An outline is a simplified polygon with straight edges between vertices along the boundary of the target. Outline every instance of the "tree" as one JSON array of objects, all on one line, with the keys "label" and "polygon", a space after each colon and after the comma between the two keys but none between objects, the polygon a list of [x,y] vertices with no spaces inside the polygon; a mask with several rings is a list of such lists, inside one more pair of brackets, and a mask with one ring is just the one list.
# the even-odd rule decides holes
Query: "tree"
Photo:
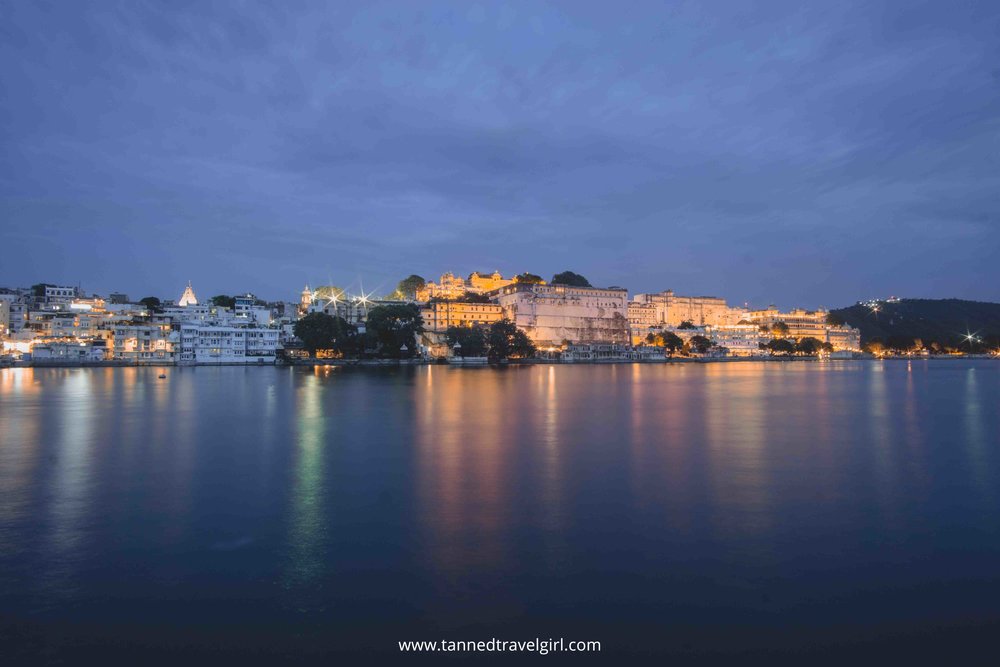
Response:
[{"label": "tree", "polygon": [[460,299],[461,302],[468,303],[473,303],[488,304],[492,302],[489,296],[485,294],[466,291]]},{"label": "tree", "polygon": [[154,296],[148,296],[139,300],[139,303],[145,307],[148,310],[155,312],[160,312],[162,311],[160,299]]},{"label": "tree", "polygon": [[795,352],[795,346],[792,342],[782,338],[771,339],[766,345],[766,348],[770,350],[772,354],[782,354],[786,355]]},{"label": "tree", "polygon": [[664,332],[661,337],[663,346],[672,354],[679,349],[683,349],[684,343],[683,339],[673,332]]},{"label": "tree", "polygon": [[517,283],[526,284],[543,284],[544,280],[538,275],[529,273],[523,273],[515,276],[513,280]]},{"label": "tree", "polygon": [[[487,356],[487,333],[486,328],[478,325],[473,327],[449,327],[446,332],[446,337],[449,346],[455,351],[458,356],[467,357],[480,357]],[[459,344],[459,348],[455,350],[455,344]]]},{"label": "tree", "polygon": [[681,330],[688,330],[698,328],[690,320],[686,320],[681,322],[677,328]]},{"label": "tree", "polygon": [[830,312],[827,313],[825,321],[827,325],[834,326],[842,326],[846,324],[844,318],[837,314]]},{"label": "tree", "polygon": [[366,324],[366,334],[369,344],[377,350],[380,355],[392,358],[406,358],[414,356],[416,344],[416,336],[423,331],[422,318],[418,307],[413,304],[395,304],[375,307],[369,311]]},{"label": "tree", "polygon": [[331,285],[317,287],[313,292],[313,297],[314,301],[323,301],[342,300],[346,298],[346,293],[342,288]]},{"label": "tree", "polygon": [[650,345],[655,345],[659,342],[657,341],[658,337],[654,333],[650,332],[645,338],[645,342]]},{"label": "tree", "polygon": [[218,295],[211,298],[210,301],[215,306],[224,308],[233,309],[235,306],[235,297],[224,295]]},{"label": "tree", "polygon": [[689,338],[689,343],[692,349],[701,354],[706,353],[712,345],[711,339],[701,335],[696,335]]},{"label": "tree", "polygon": [[404,299],[415,300],[417,291],[421,290],[426,286],[426,282],[424,278],[416,274],[412,274],[399,282],[397,286],[397,292],[402,295]]},{"label": "tree", "polygon": [[896,353],[902,353],[910,351],[914,346],[914,339],[908,336],[900,335],[892,335],[887,338],[885,346]]},{"label": "tree", "polygon": [[814,337],[802,337],[795,345],[795,351],[807,355],[815,355],[823,350],[824,342]]},{"label": "tree", "polygon": [[552,284],[559,284],[580,287],[591,287],[590,282],[582,275],[569,271],[565,271],[554,275],[551,281]]},{"label": "tree", "polygon": [[534,345],[524,332],[517,327],[515,323],[508,319],[502,319],[492,324],[488,333],[489,357],[491,361],[498,361],[510,358],[526,358],[534,356],[536,350]]},{"label": "tree", "polygon": [[343,352],[351,347],[356,337],[356,328],[341,317],[332,316],[322,312],[313,312],[298,320],[293,327],[294,335],[300,339],[310,355],[315,356],[317,349],[328,349]]},{"label": "tree", "polygon": [[875,338],[868,341],[862,346],[863,351],[867,352],[876,356],[882,356],[885,351],[885,346],[881,339]]},{"label": "tree", "polygon": [[778,321],[771,325],[770,332],[777,338],[783,338],[788,336],[790,330],[787,324],[783,321]]}]

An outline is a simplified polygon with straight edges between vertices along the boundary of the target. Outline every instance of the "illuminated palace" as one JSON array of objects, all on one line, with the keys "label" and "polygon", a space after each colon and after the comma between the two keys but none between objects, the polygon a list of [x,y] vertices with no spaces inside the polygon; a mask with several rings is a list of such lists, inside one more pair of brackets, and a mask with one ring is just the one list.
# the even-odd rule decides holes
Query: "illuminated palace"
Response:
[{"label": "illuminated palace", "polygon": [[429,303],[421,307],[421,313],[425,329],[431,331],[444,331],[451,327],[468,327],[480,325],[489,325],[503,318],[502,307],[494,303],[473,303],[454,301],[438,301]]},{"label": "illuminated palace", "polygon": [[623,288],[601,288],[548,284],[513,283],[500,289],[496,298],[506,318],[511,320],[538,345],[559,345],[565,340],[577,343],[596,343],[600,342],[626,344],[630,340],[627,313],[627,291]]},{"label": "illuminated palace", "polygon": [[497,270],[492,273],[474,272],[464,279],[450,272],[441,275],[439,282],[429,282],[421,289],[416,292],[416,301],[428,301],[433,298],[450,299],[459,299],[467,292],[478,294],[494,291],[513,283],[513,279],[505,279]]},{"label": "illuminated palace", "polygon": [[672,289],[653,294],[635,294],[627,307],[630,325],[635,328],[663,326],[675,327],[684,322],[689,322],[697,326],[713,326],[734,324],[740,321],[743,309],[730,307],[724,299],[718,297],[704,296],[689,297],[675,295]]},{"label": "illuminated palace", "polygon": [[773,305],[765,309],[746,312],[743,316],[746,320],[760,326],[771,327],[782,321],[788,328],[787,338],[796,339],[811,337],[831,344],[835,350],[861,351],[860,331],[849,326],[832,325],[827,323],[828,311],[821,309],[810,311],[797,308],[783,314]]}]

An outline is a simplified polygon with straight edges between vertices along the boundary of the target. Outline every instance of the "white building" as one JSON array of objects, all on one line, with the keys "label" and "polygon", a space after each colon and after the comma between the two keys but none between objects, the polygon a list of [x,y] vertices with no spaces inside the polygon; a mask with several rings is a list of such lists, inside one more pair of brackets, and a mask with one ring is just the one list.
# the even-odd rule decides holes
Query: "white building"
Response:
[{"label": "white building", "polygon": [[265,326],[270,325],[272,321],[272,313],[270,308],[264,307],[258,305],[258,299],[252,294],[248,294],[235,297],[234,314],[237,318],[245,319],[260,325]]},{"label": "white building", "polygon": [[278,344],[279,330],[249,325],[239,326],[197,322],[185,322],[180,325],[180,350],[179,361],[183,364],[230,364],[275,363]]},{"label": "white building", "polygon": [[9,306],[9,332],[12,334],[22,331],[27,325],[30,320],[30,305],[23,301],[12,301]]},{"label": "white building", "polygon": [[728,350],[728,356],[746,357],[751,356],[765,356],[769,352],[760,348],[760,343],[767,343],[771,337],[761,332],[760,326],[752,324],[735,324],[706,327],[706,334],[715,344]]},{"label": "white building", "polygon": [[106,340],[82,340],[80,341],[57,341],[38,343],[34,344],[31,349],[31,358],[34,363],[63,363],[98,362],[107,359],[107,351]]},{"label": "white building", "polygon": [[152,324],[120,323],[114,326],[112,357],[117,360],[122,360],[139,363],[172,362],[176,360],[176,348],[180,338],[178,332],[172,331],[169,326]]},{"label": "white building", "polygon": [[46,303],[68,303],[81,296],[80,290],[76,287],[70,287],[46,285],[44,294]]}]

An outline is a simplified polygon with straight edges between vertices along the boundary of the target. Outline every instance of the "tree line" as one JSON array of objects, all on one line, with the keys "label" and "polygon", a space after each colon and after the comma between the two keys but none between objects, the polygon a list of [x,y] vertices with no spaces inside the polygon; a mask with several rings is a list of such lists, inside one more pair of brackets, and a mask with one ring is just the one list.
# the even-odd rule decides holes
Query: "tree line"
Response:
[{"label": "tree line", "polygon": [[477,325],[469,327],[449,327],[446,331],[446,341],[458,357],[487,357],[492,363],[510,359],[529,358],[535,356],[536,349],[529,337],[510,320],[503,319],[488,325]]},{"label": "tree line", "polygon": [[[424,331],[420,310],[415,304],[391,304],[372,308],[368,314],[364,332],[343,318],[320,312],[311,313],[298,320],[293,327],[294,333],[311,356],[316,356],[318,350],[326,350],[345,357],[358,358],[371,357],[400,359],[413,357],[417,351],[417,336]],[[504,319],[487,326],[450,327],[445,334],[448,345],[461,357],[485,357],[495,362],[513,358],[530,358],[537,350],[526,334],[511,321]]]},{"label": "tree line", "polygon": [[342,317],[320,312],[309,313],[294,323],[293,332],[311,356],[315,356],[318,350],[327,350],[346,357],[412,358],[416,347],[416,336],[424,330],[419,308],[412,304],[391,304],[372,308],[369,312],[364,334],[360,333],[358,327]]}]

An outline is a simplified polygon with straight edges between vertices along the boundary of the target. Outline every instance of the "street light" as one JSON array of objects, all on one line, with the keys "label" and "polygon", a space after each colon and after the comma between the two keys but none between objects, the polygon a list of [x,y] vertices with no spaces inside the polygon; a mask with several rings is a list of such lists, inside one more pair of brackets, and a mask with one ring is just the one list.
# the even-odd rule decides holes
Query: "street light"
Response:
[{"label": "street light", "polygon": [[969,353],[972,354],[972,343],[979,341],[978,337],[974,334],[968,333],[964,337],[966,341],[969,345]]}]

